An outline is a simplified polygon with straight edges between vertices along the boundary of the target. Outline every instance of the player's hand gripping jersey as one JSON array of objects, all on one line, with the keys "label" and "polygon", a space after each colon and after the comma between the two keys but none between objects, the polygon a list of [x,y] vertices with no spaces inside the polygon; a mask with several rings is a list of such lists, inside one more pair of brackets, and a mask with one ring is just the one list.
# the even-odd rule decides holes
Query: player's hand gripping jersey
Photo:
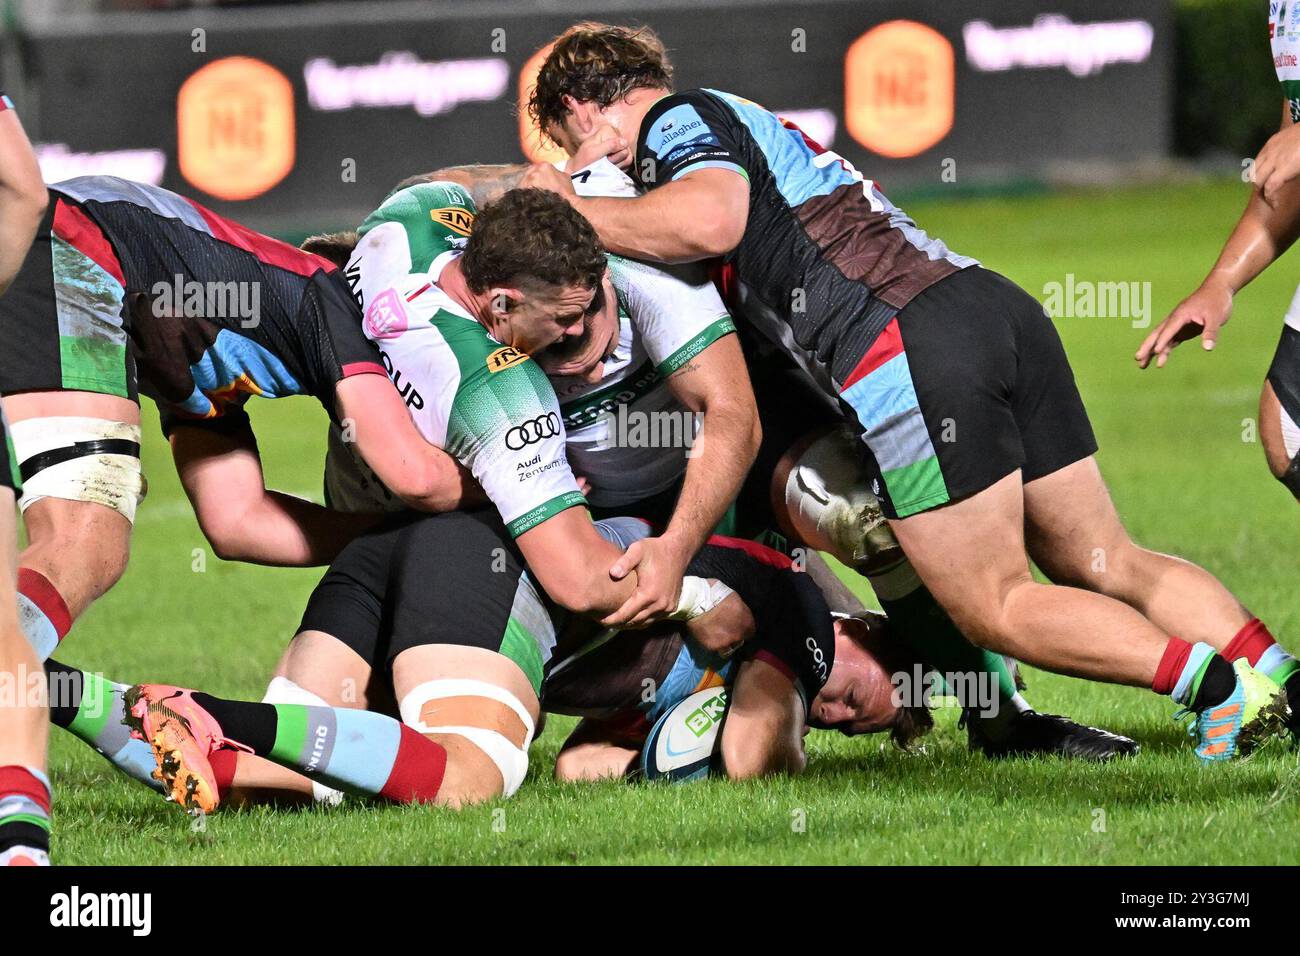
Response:
[{"label": "player's hand gripping jersey", "polygon": [[336,268],[329,262],[248,229],[168,190],[113,177],[92,175],[52,185],[48,212],[20,274],[0,304],[0,384],[7,391],[72,389],[136,399],[140,391],[158,401],[165,428],[178,419],[242,418],[241,404],[252,394],[272,398],[301,394],[317,396],[331,416],[335,415],[334,387],[340,379],[357,372],[382,372],[375,348],[361,335],[358,313]]},{"label": "player's hand gripping jersey", "polygon": [[[692,426],[689,413],[668,388],[667,378],[718,339],[735,331],[735,326],[703,265],[696,263],[673,266],[653,265],[612,255],[607,259],[619,306],[619,340],[597,383],[557,376],[550,379],[559,398],[567,439],[568,458],[575,472],[590,481],[589,499],[595,507],[612,508],[633,503],[670,488],[684,474],[686,462],[681,434]],[[633,180],[605,159],[572,176],[577,193],[586,196],[635,196]]]},{"label": "player's hand gripping jersey", "polygon": [[934,282],[976,261],[950,252],[942,242],[926,235],[874,185],[845,161],[766,109],[735,95],[703,88],[670,94],[653,105],[642,122],[634,168],[646,188],[654,188],[698,169],[726,168],[746,177],[750,189],[748,224],[738,247],[725,258],[740,307],[773,341],[780,342],[825,386],[840,387],[896,312]]},{"label": "player's hand gripping jersey", "polygon": [[519,535],[566,508],[586,504],[565,458],[565,435],[557,399],[544,373],[528,356],[502,344],[436,285],[437,278],[470,230],[476,209],[467,191],[450,183],[423,183],[394,193],[362,223],[360,241],[345,270],[355,295],[364,312],[363,333],[380,348],[384,364],[424,438],[447,451],[469,469],[499,511],[513,537]]}]

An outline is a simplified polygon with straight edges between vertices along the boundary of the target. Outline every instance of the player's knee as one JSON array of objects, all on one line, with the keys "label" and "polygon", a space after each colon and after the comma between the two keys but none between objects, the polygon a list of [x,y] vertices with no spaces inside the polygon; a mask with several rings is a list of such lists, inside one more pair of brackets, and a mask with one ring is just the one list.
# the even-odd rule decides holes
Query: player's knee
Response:
[{"label": "player's knee", "polygon": [[904,560],[901,549],[887,522],[863,464],[861,445],[849,429],[834,429],[815,439],[783,460],[776,475],[781,486],[776,490],[785,521],[807,546],[833,555],[842,563],[870,576],[898,565]]},{"label": "player's knee", "polygon": [[441,743],[447,750],[447,769],[439,800],[458,806],[503,796],[512,797],[524,781],[528,768],[528,750],[535,732],[535,723],[526,705],[506,688],[480,680],[445,678],[426,682],[410,690],[399,704],[403,723]]}]

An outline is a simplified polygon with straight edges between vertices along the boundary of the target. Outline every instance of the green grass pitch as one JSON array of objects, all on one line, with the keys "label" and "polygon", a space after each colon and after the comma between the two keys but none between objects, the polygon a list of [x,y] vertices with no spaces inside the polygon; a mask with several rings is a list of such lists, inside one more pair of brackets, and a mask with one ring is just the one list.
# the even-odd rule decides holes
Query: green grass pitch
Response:
[{"label": "green grass pitch", "polygon": [[[1129,733],[1144,746],[1139,758],[1103,768],[1052,761],[991,762],[967,752],[954,710],[941,710],[923,753],[905,756],[877,737],[851,740],[823,732],[809,736],[810,768],[802,778],[736,784],[720,780],[692,786],[559,786],[550,779],[554,755],[572,721],[552,718],[532,752],[530,778],[516,798],[458,813],[430,808],[355,805],[325,812],[254,811],[215,814],[200,832],[176,808],[118,774],[79,741],[53,730],[50,760],[56,790],[54,856],[62,864],[929,863],[1293,864],[1300,825],[1300,772],[1294,751],[1267,752],[1246,763],[1205,769],[1197,764],[1168,702],[1147,693],[1029,672],[1029,697],[1038,707]],[[1122,318],[1071,318],[1058,321],[1099,436],[1102,465],[1120,510],[1137,540],[1208,565],[1294,650],[1300,648],[1300,609],[1296,601],[1300,509],[1266,472],[1260,446],[1247,440],[1260,388],[1295,281],[1293,259],[1274,268],[1239,298],[1236,315],[1213,356],[1184,345],[1166,370],[1138,373],[1131,356],[1145,332]],[[225,564],[210,555],[185,501],[148,406],[144,458],[151,489],[139,515],[131,564],[123,581],[78,624],[58,657],[122,680],[167,680],[257,700],[319,573]],[[1204,273],[1246,198],[1246,186],[1224,182],[1030,197],[919,203],[911,210],[923,226],[1041,297],[1045,283],[1067,280],[1151,282],[1153,322],[1158,322]],[[318,498],[325,420],[312,400],[250,403],[271,485]]]}]

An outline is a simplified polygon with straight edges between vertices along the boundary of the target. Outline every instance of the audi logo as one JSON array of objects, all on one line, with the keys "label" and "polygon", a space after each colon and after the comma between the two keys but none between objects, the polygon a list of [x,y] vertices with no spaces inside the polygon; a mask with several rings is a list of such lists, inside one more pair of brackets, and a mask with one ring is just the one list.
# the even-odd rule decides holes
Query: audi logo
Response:
[{"label": "audi logo", "polygon": [[550,437],[558,436],[561,432],[561,426],[558,414],[550,412],[511,428],[506,432],[505,441],[508,448],[512,450],[519,450],[529,445]]}]

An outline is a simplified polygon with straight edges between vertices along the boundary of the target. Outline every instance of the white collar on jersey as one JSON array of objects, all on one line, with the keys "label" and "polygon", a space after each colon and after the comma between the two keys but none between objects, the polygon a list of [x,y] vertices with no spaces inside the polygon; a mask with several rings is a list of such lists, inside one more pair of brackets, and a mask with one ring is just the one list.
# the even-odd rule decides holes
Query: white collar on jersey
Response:
[{"label": "white collar on jersey", "polygon": [[[601,158],[578,172],[571,174],[575,190],[581,196],[610,197],[623,197],[634,198],[640,194],[631,178],[606,158]],[[566,172],[564,161],[556,161],[553,165],[562,172]]]}]

